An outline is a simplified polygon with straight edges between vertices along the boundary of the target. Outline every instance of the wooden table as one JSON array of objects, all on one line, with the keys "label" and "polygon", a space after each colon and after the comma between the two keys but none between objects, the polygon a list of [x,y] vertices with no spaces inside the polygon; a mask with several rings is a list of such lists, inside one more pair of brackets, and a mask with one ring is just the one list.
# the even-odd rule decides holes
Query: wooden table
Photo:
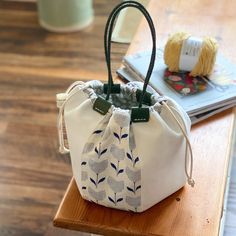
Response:
[{"label": "wooden table", "polygon": [[[232,137],[235,124],[235,109],[230,109],[191,127],[191,140],[193,148],[194,158],[194,176],[196,183],[194,188],[187,186],[172,195],[150,209],[143,213],[137,214],[110,209],[85,201],[81,197],[78,191],[74,180],[72,179],[64,196],[54,220],[54,225],[70,229],[89,232],[106,235],[191,235],[204,235],[209,236],[214,235],[218,235],[222,213],[228,169],[232,146]],[[231,3],[218,1],[199,1],[195,0],[191,1],[154,1],[150,3],[149,9],[156,24],[158,42],[163,42],[167,38],[169,33],[177,31],[183,27],[190,33],[195,33],[199,36],[204,35],[209,33],[214,36],[219,40],[220,50],[234,62],[236,62],[233,57],[236,53],[236,46],[230,42],[234,40],[233,28],[236,24],[234,9],[236,8],[236,3],[232,2]],[[142,22],[136,35],[128,51],[130,53],[145,49],[150,45],[150,38],[145,25],[147,23]]]}]

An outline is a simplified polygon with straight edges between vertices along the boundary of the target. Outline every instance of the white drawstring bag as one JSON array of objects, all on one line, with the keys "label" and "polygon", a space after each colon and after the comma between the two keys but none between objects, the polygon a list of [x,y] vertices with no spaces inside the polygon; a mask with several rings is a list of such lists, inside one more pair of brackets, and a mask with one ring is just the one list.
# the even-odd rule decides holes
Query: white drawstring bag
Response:
[{"label": "white drawstring bag", "polygon": [[[57,95],[57,103],[60,110],[58,121],[59,140],[61,153],[70,152],[73,174],[82,197],[87,200],[109,207],[130,211],[141,212],[151,207],[184,186],[187,178],[188,183],[193,187],[194,183],[192,176],[192,167],[193,161],[191,147],[188,137],[190,129],[190,119],[180,106],[170,98],[160,96],[153,90],[146,92],[147,87],[155,60],[156,48],[155,30],[151,19],[148,13],[142,5],[134,1],[128,1],[120,4],[112,11],[107,23],[105,33],[105,53],[108,69],[108,85],[103,85],[100,81],[76,82],[70,86],[66,92]],[[148,21],[151,30],[153,42],[153,49],[150,64],[144,84],[136,83],[129,83],[125,85],[118,85],[113,83],[110,66],[110,44],[111,34],[115,18],[119,11],[128,6],[138,8],[144,15]],[[65,125],[69,148],[64,147],[63,122]]]}]

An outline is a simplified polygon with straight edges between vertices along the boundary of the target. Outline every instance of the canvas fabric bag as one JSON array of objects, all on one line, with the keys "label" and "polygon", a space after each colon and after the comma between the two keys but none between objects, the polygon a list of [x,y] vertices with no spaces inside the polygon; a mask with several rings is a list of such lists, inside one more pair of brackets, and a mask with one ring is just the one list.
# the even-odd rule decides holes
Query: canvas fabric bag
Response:
[{"label": "canvas fabric bag", "polygon": [[[151,18],[145,8],[136,1],[126,1],[115,7],[108,19],[105,30],[104,44],[106,61],[108,69],[108,84],[104,84],[98,81],[90,81],[85,83],[80,81],[73,83],[66,92],[57,95],[57,105],[59,109],[58,126],[60,153],[70,153],[72,165],[73,175],[81,195],[86,200],[108,207],[137,212],[141,212],[149,208],[183,187],[187,181],[191,186],[195,185],[192,176],[193,161],[191,147],[188,137],[190,130],[190,119],[183,109],[174,101],[170,98],[161,96],[147,86],[153,69],[156,53],[156,40],[155,29]],[[150,63],[144,84],[132,82],[125,85],[113,84],[110,60],[110,46],[112,30],[117,13],[126,7],[134,7],[141,11],[148,21],[151,30],[153,46]],[[69,148],[65,147],[63,128],[65,125]]]}]

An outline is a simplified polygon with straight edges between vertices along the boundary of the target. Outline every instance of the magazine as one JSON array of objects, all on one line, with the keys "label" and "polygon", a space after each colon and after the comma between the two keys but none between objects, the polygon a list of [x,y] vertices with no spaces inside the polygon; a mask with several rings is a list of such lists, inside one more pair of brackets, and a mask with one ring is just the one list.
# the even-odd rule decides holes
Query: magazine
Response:
[{"label": "magazine", "polygon": [[[155,65],[149,84],[161,95],[167,96],[173,99],[183,107],[190,117],[193,124],[198,122],[226,109],[230,108],[236,105],[236,66],[231,63],[221,55],[218,55],[213,73],[209,78],[205,77],[192,77],[186,72],[173,73],[168,71],[163,59],[163,50],[158,48],[157,52]],[[151,52],[141,52],[136,54],[124,57],[123,63],[125,67],[118,69],[117,74],[128,81],[144,81],[150,60]]]}]

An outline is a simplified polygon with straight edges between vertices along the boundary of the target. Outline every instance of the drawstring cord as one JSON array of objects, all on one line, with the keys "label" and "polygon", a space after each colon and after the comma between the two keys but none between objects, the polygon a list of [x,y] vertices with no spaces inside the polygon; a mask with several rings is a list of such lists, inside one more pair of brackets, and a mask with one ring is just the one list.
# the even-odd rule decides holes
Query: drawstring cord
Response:
[{"label": "drawstring cord", "polygon": [[67,102],[72,96],[76,94],[77,93],[72,93],[77,86],[85,85],[85,83],[80,81],[76,81],[67,89],[65,93],[63,93],[57,94],[57,106],[59,109],[59,113],[57,122],[57,126],[59,142],[59,152],[62,154],[66,154],[70,152],[69,149],[65,146],[64,137],[63,127],[64,113],[64,108]]},{"label": "drawstring cord", "polygon": [[[184,136],[186,141],[185,156],[185,173],[187,177],[187,181],[190,186],[193,187],[195,183],[192,177],[193,167],[193,155],[192,151],[191,144],[188,137],[187,132],[185,125],[184,125],[184,129],[181,124],[171,109],[167,104],[168,103],[163,102],[162,103],[170,113],[177,123]],[[184,120],[183,119],[181,115],[178,110],[173,107],[172,107],[179,115],[183,124],[184,124]],[[188,174],[188,167],[187,169],[188,162],[188,158],[190,163],[190,169]],[[188,155],[188,148],[189,150],[190,155]]]},{"label": "drawstring cord", "polygon": [[64,108],[66,101],[65,101],[59,109],[59,114],[57,124],[59,125],[57,125],[59,141],[59,152],[62,154],[66,154],[70,152],[68,148],[65,147],[64,139],[63,124],[64,112]]}]

